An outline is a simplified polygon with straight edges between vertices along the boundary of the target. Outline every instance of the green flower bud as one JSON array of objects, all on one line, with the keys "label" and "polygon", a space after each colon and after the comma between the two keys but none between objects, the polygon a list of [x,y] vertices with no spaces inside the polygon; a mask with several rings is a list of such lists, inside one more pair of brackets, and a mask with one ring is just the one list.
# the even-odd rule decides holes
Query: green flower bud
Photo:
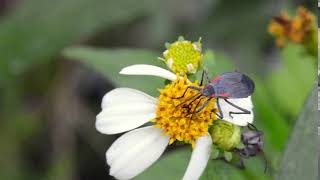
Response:
[{"label": "green flower bud", "polygon": [[198,42],[193,42],[185,40],[184,39],[183,37],[179,37],[179,40],[171,44],[167,43],[166,44],[167,51],[166,49],[163,54],[163,58],[161,58],[173,72],[183,75],[185,74],[196,73],[197,70],[200,62],[202,58],[201,47],[201,40],[200,38]]},{"label": "green flower bud", "polygon": [[239,127],[233,124],[223,120],[219,120],[214,123],[212,128],[211,131],[211,136],[214,144],[219,148],[226,151],[230,150],[238,146],[241,141],[241,132]]}]

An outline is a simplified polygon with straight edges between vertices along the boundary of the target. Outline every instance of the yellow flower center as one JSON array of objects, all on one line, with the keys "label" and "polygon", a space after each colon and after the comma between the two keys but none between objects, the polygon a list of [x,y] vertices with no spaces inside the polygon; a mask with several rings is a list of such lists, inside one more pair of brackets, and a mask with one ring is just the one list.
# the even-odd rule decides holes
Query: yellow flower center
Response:
[{"label": "yellow flower center", "polygon": [[158,99],[157,114],[156,118],[151,121],[156,123],[155,127],[163,129],[165,135],[169,135],[171,137],[169,145],[178,140],[183,142],[192,144],[193,148],[195,145],[195,140],[200,137],[206,134],[208,130],[209,125],[212,125],[213,121],[217,119],[216,115],[212,112],[216,112],[217,110],[215,106],[215,99],[211,99],[207,105],[200,111],[196,113],[196,111],[209,99],[203,96],[198,98],[196,98],[200,95],[199,91],[189,89],[182,98],[181,97],[185,91],[188,86],[195,86],[200,87],[197,82],[193,83],[189,81],[186,77],[182,78],[179,78],[170,84],[166,85],[165,88],[160,90],[160,95]]},{"label": "yellow flower center", "polygon": [[200,42],[192,43],[193,42],[182,40],[184,41],[178,41],[170,45],[170,47],[163,53],[164,59],[168,67],[174,71],[176,73],[182,74],[191,73],[195,73],[197,70],[202,57],[201,50],[201,44]]}]

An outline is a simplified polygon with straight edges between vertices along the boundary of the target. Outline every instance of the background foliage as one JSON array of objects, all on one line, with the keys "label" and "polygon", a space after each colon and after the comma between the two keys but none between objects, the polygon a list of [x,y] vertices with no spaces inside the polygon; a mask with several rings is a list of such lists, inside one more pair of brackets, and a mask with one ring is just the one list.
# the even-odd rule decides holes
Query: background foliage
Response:
[{"label": "background foliage", "polygon": [[[104,156],[105,151],[116,137],[101,135],[94,128],[95,115],[99,112],[101,97],[109,90],[117,86],[136,88],[156,96],[156,88],[163,86],[163,80],[152,77],[118,76],[119,69],[130,64],[144,63],[164,66],[156,58],[161,55],[166,41],[173,42],[180,34],[195,42],[201,35],[206,53],[206,61],[211,77],[219,73],[236,69],[247,73],[254,78],[257,86],[253,99],[255,107],[255,125],[265,132],[265,152],[270,166],[267,175],[263,173],[263,160],[258,157],[246,161],[247,169],[242,172],[222,162],[211,160],[202,179],[271,179],[299,178],[293,174],[301,172],[305,168],[312,179],[316,173],[313,163],[299,159],[304,153],[309,155],[306,159],[315,160],[317,156],[314,144],[316,128],[312,122],[316,122],[314,95],[310,96],[311,90],[315,87],[316,75],[315,58],[307,55],[301,46],[292,44],[281,50],[275,47],[273,40],[267,33],[267,27],[269,20],[284,8],[291,10],[301,3],[315,11],[317,6],[311,1],[301,2],[249,0],[239,2],[231,1],[197,1],[187,0],[161,1],[69,0],[50,1],[46,0],[13,1],[5,0],[1,9],[0,30],[0,113],[1,117],[0,134],[1,144],[0,179],[110,179]],[[180,179],[188,162],[191,150],[183,147],[176,150],[171,148],[161,160],[136,179]],[[305,104],[308,95],[310,100]],[[292,149],[302,149],[297,152]],[[296,162],[301,166],[295,166]]]}]

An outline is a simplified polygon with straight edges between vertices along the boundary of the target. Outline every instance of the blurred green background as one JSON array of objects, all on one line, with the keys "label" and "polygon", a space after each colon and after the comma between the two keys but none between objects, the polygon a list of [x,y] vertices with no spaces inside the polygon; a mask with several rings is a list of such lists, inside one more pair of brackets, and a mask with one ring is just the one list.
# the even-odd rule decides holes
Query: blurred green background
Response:
[{"label": "blurred green background", "polygon": [[[130,64],[142,63],[163,65],[157,59],[164,50],[164,42],[174,42],[180,34],[189,40],[196,41],[202,36],[203,49],[207,49],[206,56],[211,76],[229,70],[238,70],[246,73],[253,77],[257,86],[253,99],[255,107],[255,125],[265,132],[265,152],[270,166],[267,173],[263,173],[263,162],[260,156],[246,161],[247,168],[243,172],[221,162],[211,160],[202,179],[300,179],[315,179],[317,170],[316,133],[316,95],[311,93],[316,84],[317,59],[304,53],[303,47],[290,44],[282,50],[276,47],[273,39],[267,32],[267,27],[271,18],[279,14],[281,10],[286,9],[293,12],[298,5],[303,5],[315,13],[317,9],[316,2],[310,0],[280,1],[253,0],[237,1],[207,0],[144,0],[58,0],[54,1],[44,0],[0,0],[0,164],[0,179],[10,180],[31,179],[110,179],[105,161],[105,151],[118,136],[110,136],[99,134],[95,129],[95,116],[100,110],[101,97],[109,90],[118,86],[125,86],[139,89],[156,96],[156,88],[163,86],[163,80],[152,77],[120,77],[117,73],[123,67]],[[180,179],[186,167],[192,149],[171,147],[161,160],[136,179]]]}]

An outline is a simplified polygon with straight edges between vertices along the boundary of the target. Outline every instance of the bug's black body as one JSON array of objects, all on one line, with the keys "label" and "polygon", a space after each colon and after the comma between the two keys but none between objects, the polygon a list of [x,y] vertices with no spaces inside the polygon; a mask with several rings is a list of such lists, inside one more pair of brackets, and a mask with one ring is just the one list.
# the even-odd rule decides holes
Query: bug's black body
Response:
[{"label": "bug's black body", "polygon": [[210,97],[232,98],[245,98],[251,95],[254,91],[255,85],[254,87],[254,82],[247,76],[241,73],[237,72],[228,72],[218,76],[214,79],[207,85],[205,87],[201,92],[204,95]]},{"label": "bug's black body", "polygon": [[[196,99],[200,99],[195,109],[192,114],[199,112],[207,105],[212,98],[216,98],[218,107],[219,113],[213,112],[221,119],[223,119],[223,114],[220,107],[219,99],[223,99],[227,103],[236,108],[242,112],[229,112],[230,117],[232,117],[232,114],[250,114],[250,111],[240,107],[233,103],[227,99],[240,98],[246,98],[251,95],[254,91],[255,87],[254,82],[247,76],[239,72],[228,72],[217,76],[212,80],[210,81],[206,71],[203,71],[200,86],[202,86],[204,77],[204,75],[209,83],[202,88],[195,86],[188,86],[187,88],[180,98],[184,97],[184,96],[188,89],[192,89],[200,92],[193,98],[186,100],[192,102],[196,100]],[[198,104],[204,99],[208,99],[201,106],[201,107],[197,109]],[[182,103],[183,104],[186,102]]]}]

